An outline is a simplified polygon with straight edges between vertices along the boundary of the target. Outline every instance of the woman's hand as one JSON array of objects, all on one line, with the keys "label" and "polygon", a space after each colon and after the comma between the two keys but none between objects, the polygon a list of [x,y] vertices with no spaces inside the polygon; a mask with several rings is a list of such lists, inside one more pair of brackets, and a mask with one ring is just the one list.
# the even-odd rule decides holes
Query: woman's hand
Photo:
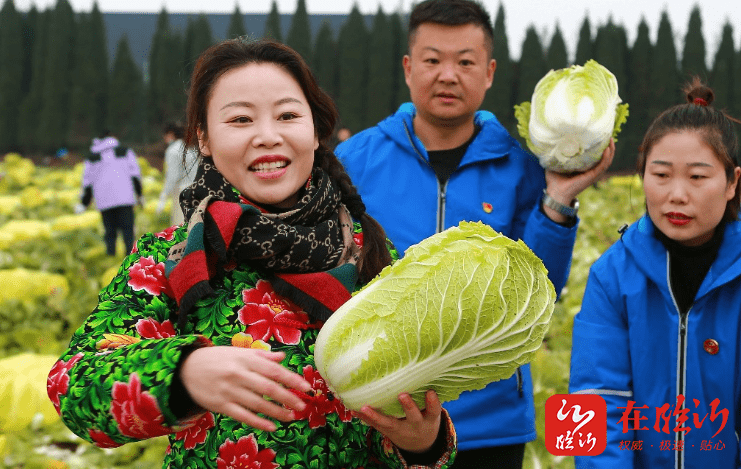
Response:
[{"label": "woman's hand", "polygon": [[[615,152],[615,145],[613,139],[611,138],[608,146],[604,151],[601,159],[599,163],[585,172],[569,174],[563,174],[552,171],[546,171],[545,175],[547,188],[546,190],[550,197],[551,197],[561,204],[569,206],[580,193],[598,180],[610,166],[613,160]],[[543,207],[547,216],[553,220],[560,223],[566,220],[565,216],[547,207]]]},{"label": "woman's hand", "polygon": [[192,352],[181,365],[180,374],[181,381],[195,403],[207,410],[223,414],[256,428],[268,431],[276,431],[276,424],[256,414],[260,413],[282,421],[293,421],[293,409],[300,410],[305,409],[305,403],[287,388],[309,393],[311,386],[302,376],[287,369],[280,364],[285,355],[281,352],[270,352],[262,350],[223,346],[198,348]]},{"label": "woman's hand", "polygon": [[440,428],[442,407],[436,392],[429,389],[426,394],[426,407],[424,411],[420,410],[409,394],[405,393],[399,394],[398,399],[405,413],[405,418],[395,418],[375,411],[368,405],[353,413],[357,417],[386,436],[398,447],[408,452],[422,453],[430,449],[433,445],[437,437]]}]

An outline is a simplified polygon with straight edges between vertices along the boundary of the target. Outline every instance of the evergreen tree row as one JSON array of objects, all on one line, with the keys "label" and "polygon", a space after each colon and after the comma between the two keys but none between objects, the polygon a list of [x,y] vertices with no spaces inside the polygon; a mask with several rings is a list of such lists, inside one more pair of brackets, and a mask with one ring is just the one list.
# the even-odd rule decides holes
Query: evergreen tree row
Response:
[{"label": "evergreen tree row", "polygon": [[[125,34],[117,45],[115,58],[109,67],[102,14],[95,3],[89,13],[74,14],[67,0],[57,0],[56,6],[40,12],[34,7],[25,14],[17,11],[12,0],[5,0],[0,11],[0,124],[0,154],[14,149],[26,153],[48,153],[64,147],[83,152],[92,138],[107,128],[131,146],[157,142],[164,122],[183,121],[188,81],[198,55],[216,41],[205,15],[191,17],[184,32],[171,28],[166,10],[160,12],[151,44],[149,59],[141,71],[134,61]],[[570,59],[558,24],[550,38],[541,38],[533,26],[526,31],[519,60],[510,58],[504,9],[500,4],[494,22],[494,56],[498,62],[494,80],[482,107],[495,113],[499,120],[516,136],[513,106],[529,99],[536,84],[548,70],[596,59],[616,75],[622,100],[630,104],[630,116],[620,136],[613,170],[631,170],[634,164],[638,146],[648,123],[662,109],[682,101],[681,85],[697,74],[716,90],[716,105],[741,118],[741,52],[734,47],[732,24],[725,24],[719,47],[713,56],[708,58],[698,6],[691,13],[683,50],[677,52],[675,36],[667,14],[662,14],[654,44],[645,20],[638,25],[635,41],[629,45],[625,28],[610,21],[594,28],[586,17],[580,28],[575,55]],[[343,125],[355,132],[379,122],[409,98],[400,58],[406,53],[405,18],[399,13],[385,14],[381,7],[369,22],[354,5],[337,34],[326,21],[312,38],[305,0],[299,0],[286,36],[282,37],[280,19],[275,1],[262,31],[247,31],[238,6],[231,16],[227,36],[269,37],[288,44],[302,54],[313,69],[321,86],[336,100]]]}]

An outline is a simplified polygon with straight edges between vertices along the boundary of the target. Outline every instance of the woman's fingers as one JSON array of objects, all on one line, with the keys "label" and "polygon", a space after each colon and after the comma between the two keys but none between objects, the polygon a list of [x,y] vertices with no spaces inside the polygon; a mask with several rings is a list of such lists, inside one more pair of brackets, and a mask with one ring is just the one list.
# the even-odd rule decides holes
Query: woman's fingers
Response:
[{"label": "woman's fingers", "polygon": [[302,376],[287,369],[280,363],[285,354],[272,352],[226,347],[209,347],[196,350],[191,353],[181,367],[181,380],[195,402],[205,409],[219,413],[223,413],[248,424],[269,431],[274,430],[275,424],[259,416],[261,414],[278,420],[289,421],[293,419],[293,410],[302,411],[306,405],[299,395],[293,391],[309,392],[312,388]]},{"label": "woman's fingers", "polygon": [[296,373],[289,370],[279,363],[282,358],[276,362],[272,361],[254,361],[249,364],[249,368],[254,372],[274,382],[283,384],[285,387],[303,392],[307,392],[311,391],[311,387],[304,377]]},{"label": "woman's fingers", "polygon": [[278,428],[275,423],[265,418],[259,416],[249,410],[234,403],[229,403],[221,413],[246,424],[254,428],[270,432],[274,431]]}]

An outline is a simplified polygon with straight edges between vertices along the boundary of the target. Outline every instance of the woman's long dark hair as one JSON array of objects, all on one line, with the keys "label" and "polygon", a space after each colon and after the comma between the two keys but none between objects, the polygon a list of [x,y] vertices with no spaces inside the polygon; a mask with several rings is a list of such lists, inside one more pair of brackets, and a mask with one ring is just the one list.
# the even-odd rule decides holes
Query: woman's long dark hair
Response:
[{"label": "woman's long dark hair", "polygon": [[348,207],[353,218],[359,220],[363,229],[363,244],[359,266],[360,281],[366,283],[391,263],[385,232],[378,222],[366,213],[362,199],[339,161],[331,149],[330,143],[338,117],[338,111],[331,97],[319,87],[311,70],[298,53],[286,45],[268,40],[249,40],[238,38],[216,44],[202,53],[193,70],[186,111],[187,124],[185,134],[186,147],[199,148],[198,141],[199,132],[206,136],[208,132],[206,115],[208,103],[217,80],[227,71],[250,64],[268,63],[277,65],[289,73],[300,86],[309,104],[319,145],[315,152],[314,166],[324,169],[340,190],[343,204]]}]

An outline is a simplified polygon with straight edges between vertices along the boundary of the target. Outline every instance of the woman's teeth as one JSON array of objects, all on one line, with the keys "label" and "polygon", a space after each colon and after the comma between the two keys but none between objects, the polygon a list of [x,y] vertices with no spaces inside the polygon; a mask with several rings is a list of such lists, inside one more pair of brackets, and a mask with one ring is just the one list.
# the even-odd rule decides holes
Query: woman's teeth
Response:
[{"label": "woman's teeth", "polygon": [[259,163],[250,167],[250,170],[256,172],[263,172],[274,171],[282,168],[288,165],[286,161],[278,161],[280,162]]}]

